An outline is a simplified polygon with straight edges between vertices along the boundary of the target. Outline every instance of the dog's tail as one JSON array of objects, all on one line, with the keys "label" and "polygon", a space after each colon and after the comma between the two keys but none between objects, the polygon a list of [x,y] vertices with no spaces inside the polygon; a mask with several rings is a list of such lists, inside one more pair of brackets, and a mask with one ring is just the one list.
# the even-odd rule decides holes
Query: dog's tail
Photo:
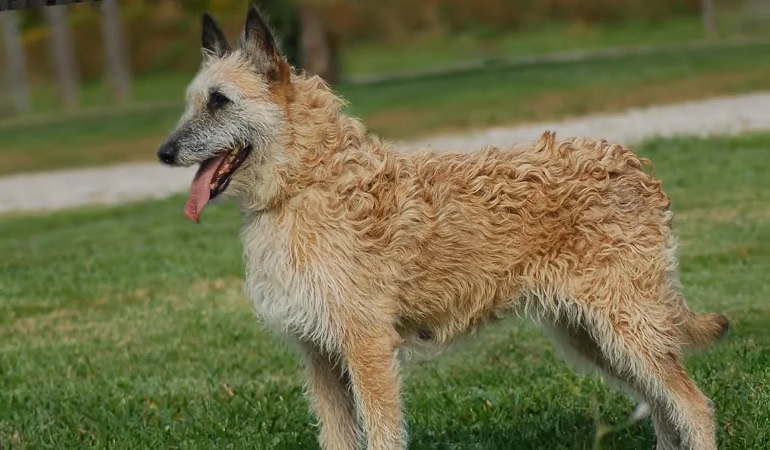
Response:
[{"label": "dog's tail", "polygon": [[683,323],[682,328],[687,345],[691,347],[700,348],[706,347],[719,341],[727,335],[730,327],[730,322],[725,316],[717,313],[700,314],[692,312],[687,312]]}]

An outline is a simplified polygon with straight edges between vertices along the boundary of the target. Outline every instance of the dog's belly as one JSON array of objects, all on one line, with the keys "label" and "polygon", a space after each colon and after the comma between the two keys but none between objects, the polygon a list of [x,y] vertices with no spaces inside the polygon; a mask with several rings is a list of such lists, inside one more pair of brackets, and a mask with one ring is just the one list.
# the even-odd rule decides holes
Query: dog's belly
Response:
[{"label": "dog's belly", "polygon": [[402,341],[403,356],[408,359],[413,356],[417,356],[421,358],[433,358],[457,342],[475,334],[479,329],[515,315],[516,307],[512,305],[479,314],[472,319],[466,318],[451,319],[444,317],[413,323],[403,323],[397,328]]},{"label": "dog's belly", "polygon": [[481,327],[516,314],[521,306],[521,293],[517,290],[507,290],[495,295],[479,295],[475,296],[455,295],[444,296],[442,300],[437,301],[440,297],[437,292],[434,296],[424,296],[428,289],[423,288],[423,292],[413,291],[410,299],[401,301],[403,315],[399,331],[407,347],[417,350],[422,353],[441,349],[458,338],[472,334]]}]

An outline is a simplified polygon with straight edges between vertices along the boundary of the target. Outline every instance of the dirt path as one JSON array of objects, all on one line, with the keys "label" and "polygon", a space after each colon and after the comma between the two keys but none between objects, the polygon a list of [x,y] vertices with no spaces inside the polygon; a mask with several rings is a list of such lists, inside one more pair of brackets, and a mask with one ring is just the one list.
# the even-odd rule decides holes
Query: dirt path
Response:
[{"label": "dirt path", "polygon": [[[680,104],[629,110],[621,113],[593,115],[567,120],[533,124],[523,126],[494,128],[460,135],[443,135],[407,143],[409,147],[425,145],[442,150],[461,150],[474,149],[487,145],[508,146],[513,143],[535,141],[545,129],[555,131],[559,137],[583,135],[631,144],[652,136],[737,134],[746,131],[770,129],[770,91],[731,97],[723,97]],[[169,168],[156,163],[140,163],[105,167],[24,174],[0,177],[0,212],[50,210],[75,207],[90,204],[115,204],[123,202],[165,197],[187,190],[195,169]]]}]

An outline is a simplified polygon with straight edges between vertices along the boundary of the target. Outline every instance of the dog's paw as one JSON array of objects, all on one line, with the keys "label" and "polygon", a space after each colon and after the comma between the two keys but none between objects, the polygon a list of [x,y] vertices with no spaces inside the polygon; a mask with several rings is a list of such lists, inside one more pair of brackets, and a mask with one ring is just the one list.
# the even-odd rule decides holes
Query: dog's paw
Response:
[{"label": "dog's paw", "polygon": [[645,419],[649,417],[651,413],[651,409],[650,405],[646,402],[639,402],[629,416],[629,420],[632,422],[637,422]]}]

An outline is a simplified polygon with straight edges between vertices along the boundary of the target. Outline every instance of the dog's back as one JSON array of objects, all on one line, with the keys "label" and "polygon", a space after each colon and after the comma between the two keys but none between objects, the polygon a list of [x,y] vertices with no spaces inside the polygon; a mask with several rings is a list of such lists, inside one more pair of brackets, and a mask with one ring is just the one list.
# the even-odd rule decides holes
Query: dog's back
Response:
[{"label": "dog's back", "polygon": [[[498,311],[520,306],[534,306],[553,315],[568,313],[567,303],[584,294],[581,290],[588,285],[597,286],[599,273],[620,267],[650,274],[669,270],[667,249],[671,240],[669,200],[660,188],[660,183],[644,171],[645,161],[620,145],[582,139],[557,142],[553,133],[545,133],[533,148],[508,150],[488,148],[471,153],[442,153],[424,152],[410,155],[408,175],[392,176],[391,189],[404,193],[395,197],[400,205],[395,215],[369,215],[368,229],[388,230],[390,236],[378,251],[387,267],[400,260],[391,280],[401,302],[403,320],[429,329],[437,344],[469,329]],[[591,294],[579,300],[598,305],[612,300]]]}]

